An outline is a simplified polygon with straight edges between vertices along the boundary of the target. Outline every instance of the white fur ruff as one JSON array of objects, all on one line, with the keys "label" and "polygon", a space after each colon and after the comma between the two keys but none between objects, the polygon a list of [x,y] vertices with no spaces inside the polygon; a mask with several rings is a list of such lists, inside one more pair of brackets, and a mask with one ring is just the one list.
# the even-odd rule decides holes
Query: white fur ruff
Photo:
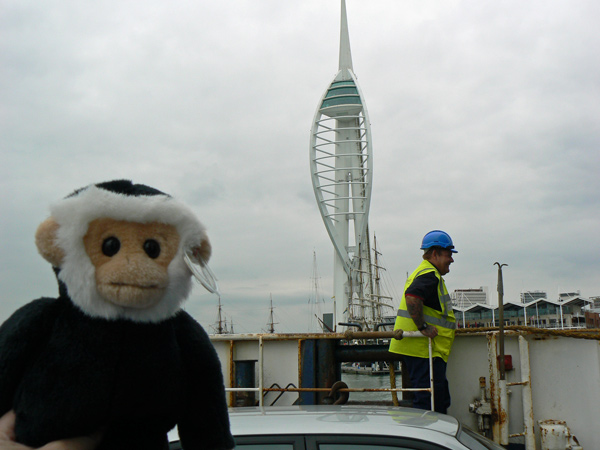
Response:
[{"label": "white fur ruff", "polygon": [[[51,215],[60,226],[56,243],[63,251],[65,255],[58,278],[66,284],[71,299],[86,315],[108,319],[127,319],[139,322],[159,322],[175,315],[191,290],[191,273],[184,261],[183,257],[187,249],[200,246],[203,241],[208,241],[206,230],[188,207],[166,195],[140,196],[129,196],[112,192],[90,185],[73,196],[62,200],[51,207]],[[153,306],[145,309],[127,308],[115,305],[101,298],[96,289],[95,269],[85,250],[83,238],[87,232],[89,223],[97,218],[105,218],[142,223],[160,222],[175,226],[180,236],[179,249],[168,267],[169,283],[163,299]]]}]

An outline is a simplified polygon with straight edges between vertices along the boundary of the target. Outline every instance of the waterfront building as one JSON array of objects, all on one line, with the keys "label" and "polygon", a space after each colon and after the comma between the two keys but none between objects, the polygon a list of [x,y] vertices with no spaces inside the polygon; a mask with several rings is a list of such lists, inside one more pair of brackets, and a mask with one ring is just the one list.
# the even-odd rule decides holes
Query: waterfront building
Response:
[{"label": "waterfront building", "polygon": [[467,308],[470,306],[480,304],[489,304],[488,299],[488,287],[481,287],[476,289],[457,289],[453,291],[450,295],[453,305],[459,308]]},{"label": "waterfront building", "polygon": [[[580,296],[576,297],[571,296],[568,300],[563,301],[557,300],[538,299],[526,304],[509,302],[504,303],[503,308],[504,325],[532,326],[539,328],[561,329],[586,328],[586,318],[585,309],[590,305],[591,301]],[[492,307],[488,305],[479,304],[463,308],[455,308],[455,314],[460,327],[486,327],[499,326],[499,316],[498,307]]]},{"label": "waterfront building", "polygon": [[563,302],[568,301],[571,299],[580,297],[580,292],[578,289],[577,291],[571,292],[567,292],[559,293],[559,302]]},{"label": "waterfront building", "polygon": [[585,314],[585,318],[586,328],[596,329],[600,328],[600,309],[596,308],[584,312],[586,313]]},{"label": "waterfront building", "polygon": [[547,293],[544,291],[535,290],[537,291],[525,291],[520,294],[521,302],[522,303],[527,303],[540,299],[544,299],[548,298]]},{"label": "waterfront building", "polygon": [[496,322],[496,316],[498,315],[497,308],[487,304],[474,304],[469,306],[461,307],[456,306],[453,308],[457,323],[459,328],[469,328],[492,327]]}]

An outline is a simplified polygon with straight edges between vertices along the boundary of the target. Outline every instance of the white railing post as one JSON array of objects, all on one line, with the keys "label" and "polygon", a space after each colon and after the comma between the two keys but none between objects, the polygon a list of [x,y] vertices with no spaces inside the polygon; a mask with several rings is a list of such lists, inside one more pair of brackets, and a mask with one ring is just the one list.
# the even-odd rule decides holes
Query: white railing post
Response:
[{"label": "white railing post", "polygon": [[261,335],[259,338],[259,391],[258,389],[259,395],[259,406],[263,407],[263,400],[264,394],[263,390],[264,386],[264,345],[263,338]]},{"label": "white railing post", "polygon": [[[430,388],[414,388],[410,390],[417,391],[429,391],[431,394],[431,410],[435,412],[434,389],[433,361],[433,357],[432,342],[433,342],[432,338],[428,338],[429,344],[429,361],[430,383]],[[401,338],[406,338],[425,337],[420,331],[404,331]],[[400,389],[401,391],[405,389]]]},{"label": "white railing post", "polygon": [[536,446],[534,430],[534,419],[532,395],[531,376],[529,353],[529,345],[524,336],[519,335],[519,344],[521,371],[521,381],[523,384],[522,394],[524,421],[524,429],[526,450],[536,450]]},{"label": "white railing post", "polygon": [[430,375],[430,379],[431,401],[431,410],[435,412],[434,390],[434,378],[433,367],[432,346],[432,338],[428,338],[429,344],[429,359]]}]

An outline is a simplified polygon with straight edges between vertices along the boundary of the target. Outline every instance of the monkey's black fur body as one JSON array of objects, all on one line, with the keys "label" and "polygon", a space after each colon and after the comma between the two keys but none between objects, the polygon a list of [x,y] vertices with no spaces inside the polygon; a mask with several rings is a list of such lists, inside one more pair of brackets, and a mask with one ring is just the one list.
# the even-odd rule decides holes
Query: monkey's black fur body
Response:
[{"label": "monkey's black fur body", "polygon": [[229,427],[220,364],[213,346],[201,326],[183,311],[161,323],[137,323],[127,320],[108,320],[88,317],[76,308],[67,297],[62,296],[57,299],[42,298],[25,305],[0,327],[0,415],[13,408],[17,414],[16,441],[36,447],[56,439],[90,434],[105,426],[105,435],[101,448],[107,450],[131,449],[162,450],[167,448],[166,433],[177,423],[184,448],[199,449],[230,449],[234,446]]}]

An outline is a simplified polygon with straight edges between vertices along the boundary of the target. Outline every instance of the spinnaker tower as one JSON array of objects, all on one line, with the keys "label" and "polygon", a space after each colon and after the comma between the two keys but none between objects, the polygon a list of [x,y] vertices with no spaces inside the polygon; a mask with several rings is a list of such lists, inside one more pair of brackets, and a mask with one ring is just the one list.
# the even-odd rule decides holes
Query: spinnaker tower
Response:
[{"label": "spinnaker tower", "polygon": [[341,18],[339,60],[339,70],[319,101],[311,129],[310,150],[310,168],[313,187],[317,203],[326,228],[334,247],[334,298],[336,306],[335,322],[364,322],[365,312],[373,301],[367,291],[372,282],[368,220],[372,186],[372,147],[370,123],[365,101],[353,70],[348,28],[345,0],[341,0]]}]

